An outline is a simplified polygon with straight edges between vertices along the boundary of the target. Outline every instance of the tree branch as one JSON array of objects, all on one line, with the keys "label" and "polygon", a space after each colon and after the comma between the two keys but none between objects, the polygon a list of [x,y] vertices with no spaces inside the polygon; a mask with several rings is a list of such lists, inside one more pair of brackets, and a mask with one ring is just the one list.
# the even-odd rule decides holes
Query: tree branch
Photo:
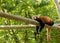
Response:
[{"label": "tree branch", "polygon": [[30,24],[38,25],[40,24],[36,21],[31,19],[25,18],[18,16],[17,16],[10,14],[5,13],[1,12],[0,13],[0,17],[5,17],[3,18],[11,19],[19,21],[22,21],[27,23],[27,21],[29,25]]},{"label": "tree branch", "polygon": [[[0,29],[4,30],[9,29],[24,29],[22,28],[26,29],[27,27],[27,29],[31,28],[29,29],[34,28],[35,30],[36,26],[34,25],[0,25]],[[45,25],[45,27],[52,29],[59,30],[60,32],[60,26],[55,26],[57,25],[51,26]]]},{"label": "tree branch", "polygon": [[59,0],[54,0],[54,3],[56,7],[59,18],[60,18],[60,7],[58,1]]},{"label": "tree branch", "polygon": [[7,29],[23,29],[23,28],[25,29],[28,28],[26,29],[31,28],[35,28],[37,26],[33,25],[0,25],[0,29],[6,30]]},{"label": "tree branch", "polygon": [[52,29],[59,30],[60,32],[60,26],[59,26],[55,24],[56,25],[51,26],[45,25],[45,27]]}]

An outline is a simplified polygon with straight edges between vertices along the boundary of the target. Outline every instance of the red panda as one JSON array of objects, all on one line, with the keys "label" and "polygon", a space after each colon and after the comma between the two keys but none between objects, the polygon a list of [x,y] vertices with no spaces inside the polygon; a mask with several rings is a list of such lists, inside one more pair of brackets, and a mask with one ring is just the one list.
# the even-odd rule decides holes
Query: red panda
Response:
[{"label": "red panda", "polygon": [[[47,25],[49,25],[49,26],[53,26],[54,23],[53,20],[47,16],[39,16],[37,15],[32,17],[32,19],[33,19],[37,21],[40,23],[40,26],[36,26],[36,31],[38,33],[38,31],[41,32],[44,27],[46,23]],[[39,27],[41,28],[39,29]],[[40,26],[41,26],[41,27]]]}]

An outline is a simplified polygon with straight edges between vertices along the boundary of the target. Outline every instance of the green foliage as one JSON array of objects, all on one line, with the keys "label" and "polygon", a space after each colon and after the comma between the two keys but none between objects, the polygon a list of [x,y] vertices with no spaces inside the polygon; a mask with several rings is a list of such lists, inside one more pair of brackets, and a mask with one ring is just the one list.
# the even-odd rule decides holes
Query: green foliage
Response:
[{"label": "green foliage", "polygon": [[[30,18],[34,15],[42,15],[40,16],[44,15],[42,16],[47,16],[51,17],[55,22],[58,18],[58,14],[57,16],[56,8],[53,2],[53,0],[0,0],[0,6],[1,4],[0,8],[0,12],[2,9],[2,12],[5,12],[10,13],[16,15],[25,17]],[[31,29],[24,30],[26,29],[19,30],[15,29],[16,30],[5,30],[7,31],[1,30],[0,33],[0,43],[18,43],[16,42],[21,43],[40,43],[41,41],[40,36],[39,34],[39,38],[38,36],[36,41],[35,39],[34,32],[35,28],[34,31],[31,27]],[[4,18],[0,18],[0,25],[14,25],[12,24],[19,25],[23,25],[28,23],[21,22],[20,20],[20,22],[13,20],[9,20]],[[58,40],[60,40],[59,36],[60,36],[58,31],[52,30],[51,35],[51,43],[59,43],[60,41]],[[45,29],[44,29],[41,34],[42,40],[43,43],[47,43],[46,37],[46,33]]]}]

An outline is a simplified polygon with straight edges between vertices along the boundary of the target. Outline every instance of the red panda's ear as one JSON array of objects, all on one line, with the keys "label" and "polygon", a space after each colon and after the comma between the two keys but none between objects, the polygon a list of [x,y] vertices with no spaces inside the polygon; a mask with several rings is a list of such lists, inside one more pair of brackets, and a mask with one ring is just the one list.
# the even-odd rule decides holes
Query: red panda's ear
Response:
[{"label": "red panda's ear", "polygon": [[40,16],[39,15],[35,15],[31,18],[34,19],[40,18]]},{"label": "red panda's ear", "polygon": [[36,18],[40,18],[39,14],[38,16],[37,14]]}]

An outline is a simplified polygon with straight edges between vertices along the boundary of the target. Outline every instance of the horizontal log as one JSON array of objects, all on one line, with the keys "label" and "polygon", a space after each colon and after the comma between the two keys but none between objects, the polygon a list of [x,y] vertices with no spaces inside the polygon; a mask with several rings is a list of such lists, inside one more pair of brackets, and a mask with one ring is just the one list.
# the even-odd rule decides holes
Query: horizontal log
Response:
[{"label": "horizontal log", "polygon": [[45,27],[52,29],[59,30],[60,32],[60,26],[55,24],[52,26],[45,25]]},{"label": "horizontal log", "polygon": [[6,13],[0,12],[0,17],[3,17],[8,19],[12,19],[18,21],[22,21],[27,23],[28,21],[28,24],[40,25],[39,24],[37,21],[31,19],[18,16],[12,14],[8,14]]},{"label": "horizontal log", "polygon": [[[11,29],[27,29],[25,28],[30,29],[28,28],[32,29],[31,28],[35,29],[37,27],[34,25],[0,25],[0,29],[4,30],[8,29],[6,30]],[[51,26],[45,25],[45,27],[52,29],[59,30],[60,32],[60,26],[55,26],[57,25]]]},{"label": "horizontal log", "polygon": [[37,26],[33,25],[0,25],[0,29],[4,30],[8,29],[6,30],[11,29],[26,29],[27,27],[27,29],[31,28],[35,28]]}]

